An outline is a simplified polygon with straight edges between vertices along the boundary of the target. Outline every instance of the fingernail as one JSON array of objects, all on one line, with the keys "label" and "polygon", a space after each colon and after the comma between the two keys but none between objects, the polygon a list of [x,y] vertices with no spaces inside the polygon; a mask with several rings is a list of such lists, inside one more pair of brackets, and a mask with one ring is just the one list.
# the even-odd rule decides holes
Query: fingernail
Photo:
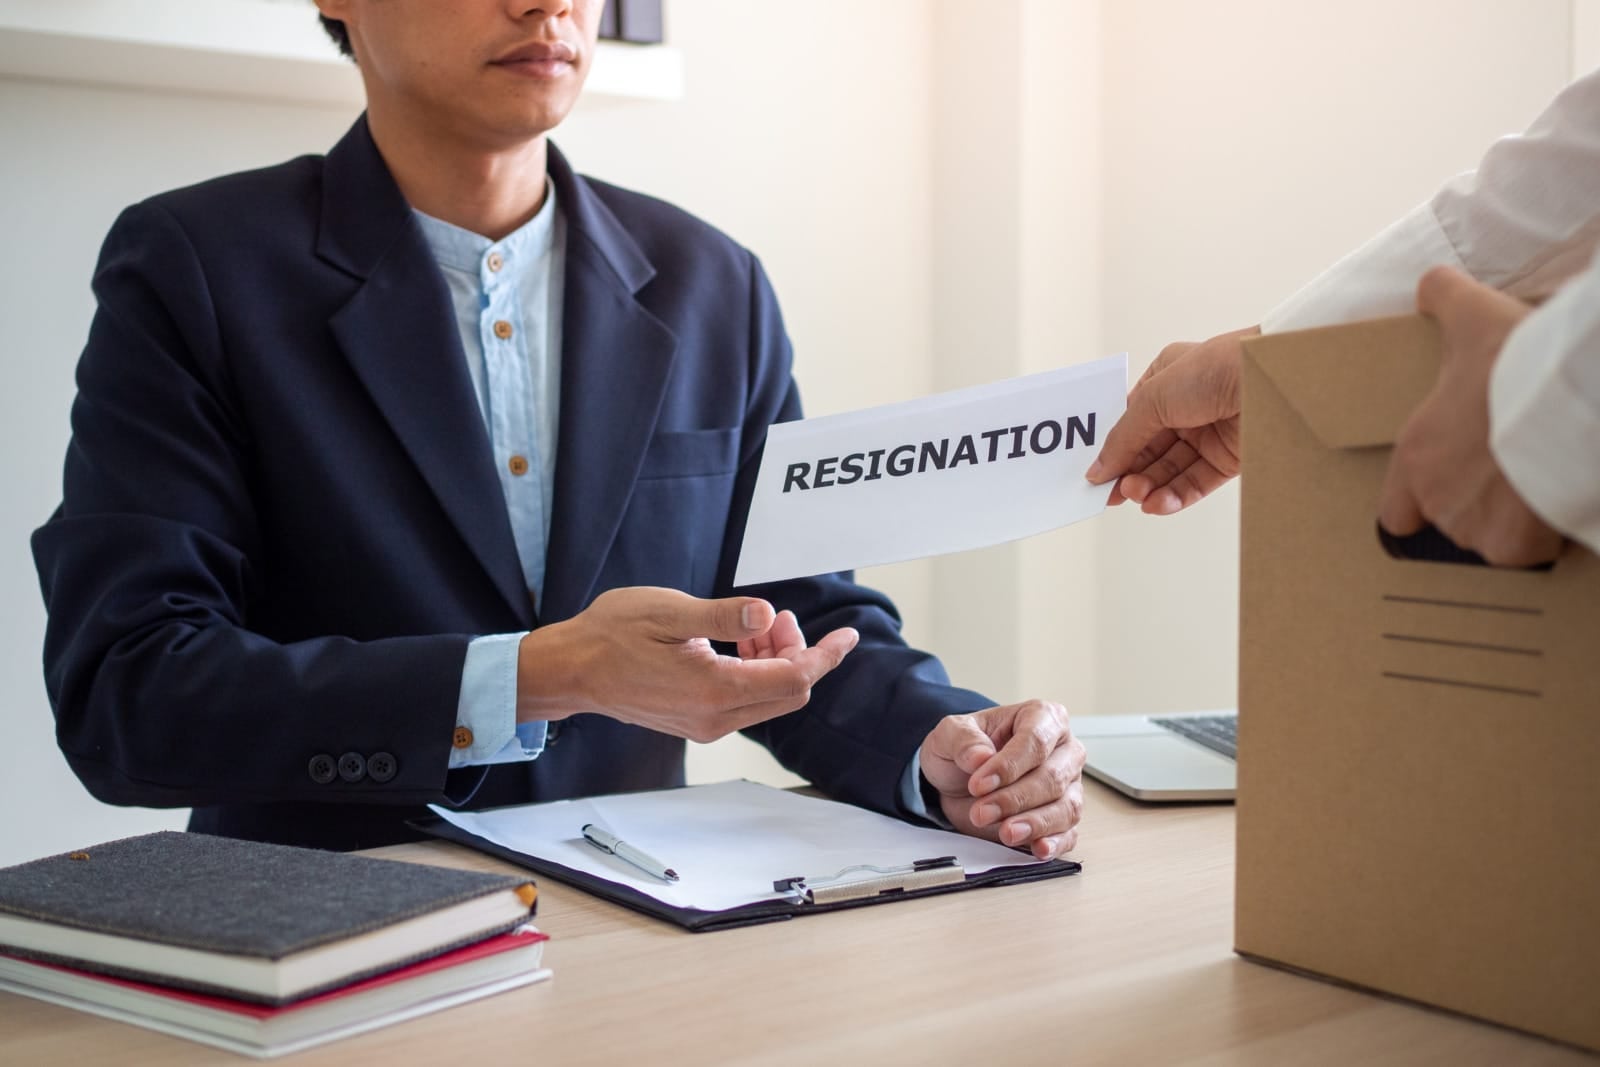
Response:
[{"label": "fingernail", "polygon": [[1008,844],[1015,845],[1022,843],[1028,837],[1029,829],[1028,824],[1024,822],[1013,822],[1006,825],[1002,832],[1002,836]]},{"label": "fingernail", "polygon": [[978,791],[979,795],[985,795],[997,789],[1001,784],[999,776],[995,775],[991,775],[985,777],[978,782]]},{"label": "fingernail", "polygon": [[976,826],[985,826],[993,822],[1000,817],[1000,810],[997,805],[989,804],[976,805],[972,810],[972,820]]},{"label": "fingernail", "polygon": [[1096,458],[1091,464],[1086,472],[1086,479],[1092,483],[1098,483],[1104,472],[1104,468],[1100,459]]},{"label": "fingernail", "polygon": [[752,601],[744,605],[742,609],[742,622],[745,629],[750,630],[755,630],[758,626],[758,605]]}]

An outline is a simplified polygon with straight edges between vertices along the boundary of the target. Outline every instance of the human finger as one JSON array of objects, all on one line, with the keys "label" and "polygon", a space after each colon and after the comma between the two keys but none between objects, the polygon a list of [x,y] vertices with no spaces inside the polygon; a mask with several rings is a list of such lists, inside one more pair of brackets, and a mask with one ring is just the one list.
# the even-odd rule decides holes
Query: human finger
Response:
[{"label": "human finger", "polygon": [[1199,454],[1189,442],[1175,435],[1166,450],[1150,460],[1141,468],[1125,476],[1125,480],[1135,479],[1136,483],[1129,487],[1136,493],[1143,487],[1143,493],[1135,499],[1142,503],[1150,491],[1169,484],[1197,460]]},{"label": "human finger", "polygon": [[1461,271],[1449,266],[1440,265],[1429,269],[1419,279],[1416,294],[1417,310],[1422,314],[1437,318],[1449,317],[1461,297],[1470,292],[1473,283],[1471,278]]},{"label": "human finger", "polygon": [[[1070,736],[1067,712],[1061,705],[1041,700],[1030,701],[991,710],[990,717],[1006,718],[1010,736],[1001,745],[998,751],[971,775],[969,790],[974,797],[983,797],[1018,780],[1042,764],[1063,740]],[[992,738],[996,730],[986,729]]]},{"label": "human finger", "polygon": [[806,648],[806,640],[793,611],[785,610],[778,613],[771,626],[766,632],[755,637],[738,643],[740,659],[768,659]]},{"label": "human finger", "polygon": [[[1491,565],[1505,567],[1529,567],[1553,561],[1559,555],[1564,542],[1563,536],[1547,525],[1520,500],[1507,486],[1494,506],[1484,507],[1481,521],[1464,539],[1457,539],[1459,543],[1476,551]],[[1456,539],[1447,529],[1446,534]]]},{"label": "human finger", "polygon": [[1134,458],[1127,471],[1115,484],[1114,495],[1119,502],[1123,499],[1141,503],[1158,482],[1148,474],[1149,468],[1181,441],[1176,431],[1168,429],[1160,432],[1147,443]]},{"label": "human finger", "polygon": [[1379,525],[1388,533],[1398,536],[1407,536],[1420,531],[1427,522],[1421,506],[1410,486],[1409,479],[1404,469],[1400,452],[1398,448],[1392,452],[1380,495],[1379,514]]},{"label": "human finger", "polygon": [[1034,767],[1015,781],[984,796],[971,808],[970,817],[976,826],[988,826],[1052,803],[1066,794],[1069,784],[1082,778],[1083,749],[1081,743],[1068,737]]},{"label": "human finger", "polygon": [[[1111,429],[1099,453],[1085,473],[1090,484],[1101,484],[1129,471],[1139,469],[1141,455],[1152,449],[1157,454],[1168,446],[1160,440],[1171,432],[1165,413],[1168,406],[1167,391],[1175,385],[1170,378],[1163,380],[1164,371],[1191,353],[1198,345],[1186,341],[1167,345],[1148,366],[1128,395],[1124,412]],[[1181,389],[1182,381],[1175,383]]]},{"label": "human finger", "polygon": [[1190,465],[1171,479],[1166,485],[1156,487],[1147,494],[1142,504],[1142,510],[1147,514],[1170,515],[1195,504],[1228,482],[1230,478],[1205,459],[1197,457]]},{"label": "human finger", "polygon": [[1071,852],[1078,843],[1079,831],[1075,828],[1060,834],[1050,835],[1035,839],[1030,846],[1030,850],[1036,859],[1045,860],[1055,858]]},{"label": "human finger", "polygon": [[655,625],[673,639],[686,640],[697,637],[729,642],[736,642],[753,639],[767,632],[773,624],[777,613],[769,602],[756,597],[732,597],[716,599],[697,598],[674,590],[661,590],[649,609]]},{"label": "human finger", "polygon": [[1177,431],[1171,428],[1162,430],[1151,438],[1132,460],[1128,468],[1128,472],[1143,472],[1169,450],[1180,439]]},{"label": "human finger", "polygon": [[[1082,818],[1083,796],[1081,781],[1075,780],[1065,786],[1059,795],[1051,800],[1006,818],[996,829],[997,840],[1011,847],[1031,847],[1042,840],[1076,830]],[[1049,858],[1047,853],[1039,858]]]},{"label": "human finger", "polygon": [[954,764],[962,773],[963,778],[971,774],[986,762],[996,751],[994,740],[983,728],[977,714],[948,715],[939,721],[924,743],[924,750],[928,755]]},{"label": "human finger", "polygon": [[1133,469],[1135,460],[1155,438],[1166,430],[1159,413],[1164,402],[1157,393],[1166,387],[1158,376],[1136,386],[1128,396],[1126,409],[1107,435],[1100,451],[1086,472],[1085,477],[1092,484],[1102,484]]},{"label": "human finger", "polygon": [[716,705],[725,707],[749,705],[799,696],[838,666],[859,641],[858,631],[847,627],[830,632],[814,646],[783,649],[769,658],[737,659],[722,657],[712,663],[714,679],[723,691]]}]

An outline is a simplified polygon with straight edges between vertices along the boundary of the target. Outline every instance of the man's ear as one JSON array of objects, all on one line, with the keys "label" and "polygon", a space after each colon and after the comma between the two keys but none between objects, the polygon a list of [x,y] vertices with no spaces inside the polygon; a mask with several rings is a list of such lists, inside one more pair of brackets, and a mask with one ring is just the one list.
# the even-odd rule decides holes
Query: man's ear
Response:
[{"label": "man's ear", "polygon": [[347,16],[352,5],[350,0],[313,0],[321,15],[333,19],[343,21]]}]

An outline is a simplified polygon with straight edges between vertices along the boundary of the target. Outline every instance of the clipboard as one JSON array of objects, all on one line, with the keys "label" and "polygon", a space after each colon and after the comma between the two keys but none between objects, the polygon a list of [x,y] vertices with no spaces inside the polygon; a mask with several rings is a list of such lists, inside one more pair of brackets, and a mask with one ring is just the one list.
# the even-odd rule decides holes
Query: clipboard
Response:
[{"label": "clipboard", "polygon": [[[974,849],[1000,849],[1020,862],[970,871],[952,855],[911,852],[901,862],[816,865],[801,847],[791,865],[769,871],[763,889],[770,887],[771,897],[726,907],[708,908],[674,904],[628,884],[619,869],[618,878],[604,877],[537,852],[561,854],[559,849],[518,849],[468,830],[438,815],[410,823],[424,833],[477,850],[692,932],[706,932],[786,920],[802,916],[974,889],[1026,883],[1078,873],[1082,865],[1073,860],[1034,861],[1031,856],[949,832],[916,827],[847,805],[784,794],[811,804],[808,816],[836,817],[843,823],[871,819],[901,827],[908,849],[925,848],[927,841],[949,846],[949,851],[971,854]],[[724,789],[730,801],[753,798],[775,802],[782,790],[743,782],[681,788],[706,791],[708,799],[719,799],[710,792]],[[650,794],[634,794],[554,803],[574,805],[598,805],[603,819],[606,805],[648,802],[653,798],[686,799],[677,789]],[[552,808],[547,804],[494,809],[474,815],[516,819],[519,813]],[[567,822],[592,819],[591,809],[575,807]],[[585,857],[581,849],[564,855]],[[730,839],[729,848],[738,848],[737,839]],[[770,819],[759,824],[771,828]]]}]

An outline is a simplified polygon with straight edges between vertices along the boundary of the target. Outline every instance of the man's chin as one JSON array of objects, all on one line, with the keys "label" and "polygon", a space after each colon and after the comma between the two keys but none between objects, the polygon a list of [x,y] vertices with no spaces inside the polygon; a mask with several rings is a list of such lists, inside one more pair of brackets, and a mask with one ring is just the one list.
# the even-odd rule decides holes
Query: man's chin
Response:
[{"label": "man's chin", "polygon": [[567,117],[570,109],[546,109],[540,108],[484,117],[477,125],[480,134],[479,139],[494,150],[508,151],[535,142],[557,128]]},{"label": "man's chin", "polygon": [[524,106],[516,108],[501,116],[500,127],[515,139],[532,140],[552,131],[568,118],[577,103],[578,95],[575,91],[571,96],[556,100],[547,98],[529,102]]}]

